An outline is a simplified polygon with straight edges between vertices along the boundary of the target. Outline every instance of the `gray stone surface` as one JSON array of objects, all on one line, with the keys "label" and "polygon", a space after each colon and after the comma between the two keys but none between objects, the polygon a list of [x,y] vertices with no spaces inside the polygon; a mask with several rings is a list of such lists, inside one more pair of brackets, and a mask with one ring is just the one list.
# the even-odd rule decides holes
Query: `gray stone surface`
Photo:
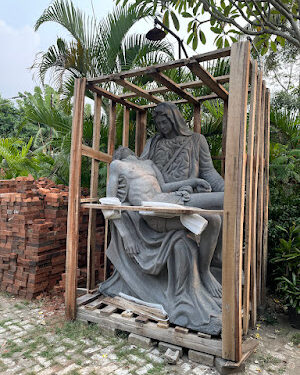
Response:
[{"label": "gray stone surface", "polygon": [[237,374],[243,374],[245,370],[245,365],[244,363],[239,367],[235,369],[233,368],[228,368],[224,366],[227,361],[224,360],[224,359],[216,357],[215,360],[215,367],[218,372],[222,375]]},{"label": "gray stone surface", "polygon": [[144,348],[148,348],[153,347],[154,343],[152,339],[132,333],[130,333],[130,335],[128,337],[128,342],[131,344],[140,346]]},{"label": "gray stone surface", "polygon": [[163,351],[164,352],[168,350],[166,349],[170,349],[174,351],[179,351],[179,354],[181,358],[183,354],[183,350],[182,347],[181,347],[167,343],[163,342],[159,342],[158,345],[159,350]]},{"label": "gray stone surface", "polygon": [[209,366],[214,366],[214,356],[209,354],[203,353],[197,351],[191,350],[189,350],[188,353],[188,358],[192,361],[203,364]]},{"label": "gray stone surface", "polygon": [[[161,215],[151,216],[130,211],[122,213],[121,217],[116,217],[114,211],[103,211],[111,220],[111,239],[107,254],[115,268],[114,274],[100,286],[100,291],[109,295],[116,295],[120,292],[136,297],[143,301],[163,305],[167,311],[171,323],[210,334],[218,335],[221,331],[221,305],[222,287],[211,272],[210,267],[216,249],[221,247],[221,230],[222,220],[220,215],[203,215],[165,217]],[[144,202],[157,202],[184,205],[201,208],[218,209],[223,208],[224,188],[224,181],[214,168],[208,145],[203,135],[194,133],[187,127],[181,114],[176,106],[170,103],[161,103],[154,111],[154,117],[159,134],[149,140],[141,158],[137,158],[129,149],[122,147],[115,152],[113,161],[110,166],[110,173],[107,189],[107,196],[131,205],[140,205]],[[190,304],[181,304],[188,300]]]},{"label": "gray stone surface", "polygon": [[170,364],[176,364],[178,362],[179,358],[179,351],[177,350],[172,351],[169,347],[165,353],[164,357],[166,362]]}]

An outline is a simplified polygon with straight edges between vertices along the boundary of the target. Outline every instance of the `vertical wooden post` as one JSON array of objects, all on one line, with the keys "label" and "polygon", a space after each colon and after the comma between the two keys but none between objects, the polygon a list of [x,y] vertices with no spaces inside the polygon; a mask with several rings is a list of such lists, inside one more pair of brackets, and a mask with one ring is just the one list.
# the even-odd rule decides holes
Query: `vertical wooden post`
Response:
[{"label": "vertical wooden post", "polygon": [[263,236],[263,225],[264,189],[264,115],[266,90],[265,83],[263,80],[262,95],[262,101],[260,115],[260,138],[259,153],[258,188],[257,211],[257,301],[258,305],[261,305],[262,271],[262,258]]},{"label": "vertical wooden post", "polygon": [[242,316],[241,312],[242,304],[242,257],[243,235],[244,204],[245,182],[245,159],[246,155],[245,151],[249,73],[250,57],[250,46],[249,42],[233,44],[231,51],[230,78],[227,133],[226,148],[226,160],[224,206],[223,239],[222,282],[222,288],[223,292],[222,301],[222,357],[229,360],[240,361],[242,354]]},{"label": "vertical wooden post", "polygon": [[[96,233],[96,217],[97,211],[90,208],[89,211],[88,236],[87,243],[87,290],[91,290],[95,288],[95,259]],[[102,98],[95,94],[94,95],[94,111],[93,134],[93,140],[92,149],[99,151],[100,141],[101,120],[101,116]],[[91,169],[90,192],[90,197],[95,199],[98,195],[98,188],[99,166],[99,161],[95,159],[92,159]]]},{"label": "vertical wooden post", "polygon": [[228,109],[228,101],[224,101],[223,113],[222,130],[222,155],[221,172],[222,177],[224,178],[225,174],[225,169],[226,151],[226,141],[227,127]]},{"label": "vertical wooden post", "polygon": [[124,147],[128,147],[129,143],[129,119],[130,111],[125,105],[123,108],[124,111],[123,116],[123,125],[122,142],[122,146]]},{"label": "vertical wooden post", "polygon": [[108,143],[108,153],[109,155],[113,155],[115,148],[116,128],[116,102],[112,101],[110,103],[110,111],[109,124]]},{"label": "vertical wooden post", "polygon": [[261,141],[260,136],[260,123],[261,117],[260,117],[262,97],[262,73],[260,70],[258,74],[257,94],[256,103],[255,126],[254,156],[254,160],[253,167],[254,171],[253,178],[253,184],[252,207],[252,221],[251,262],[250,272],[251,272],[250,282],[251,286],[250,290],[251,310],[251,325],[253,329],[256,325],[257,313],[257,292],[256,273],[257,275],[256,261],[257,245],[256,247],[257,221],[257,207],[258,185],[259,152],[260,144]]},{"label": "vertical wooden post", "polygon": [[265,105],[264,128],[264,159],[265,163],[264,180],[264,199],[263,197],[264,205],[263,232],[263,250],[262,273],[262,303],[265,304],[266,292],[267,265],[268,245],[268,213],[269,191],[269,154],[270,132],[270,93],[268,89],[266,93]]},{"label": "vertical wooden post", "polygon": [[252,218],[253,182],[253,163],[254,141],[255,117],[256,110],[257,70],[257,61],[252,62],[251,79],[251,92],[250,107],[248,131],[247,144],[247,156],[246,179],[246,202],[245,225],[245,244],[244,267],[244,279],[243,302],[243,332],[247,335],[249,324],[249,319],[250,275],[251,252],[252,246]]},{"label": "vertical wooden post", "polygon": [[[112,101],[110,103],[110,115],[109,122],[110,120],[108,139],[108,153],[109,155],[113,155],[115,149],[116,127],[116,102]],[[105,222],[105,226],[104,251],[104,279],[106,280],[109,274],[110,262],[106,255],[106,252],[108,244],[108,221],[106,218]],[[107,167],[107,181],[109,177],[109,164]]]},{"label": "vertical wooden post", "polygon": [[146,139],[146,132],[147,116],[147,112],[145,111],[137,111],[136,129],[135,140],[135,151],[138,157],[139,156],[140,156],[143,151],[145,145]]},{"label": "vertical wooden post", "polygon": [[198,105],[194,105],[194,129],[193,129],[195,133],[201,133],[201,104],[199,103]]},{"label": "vertical wooden post", "polygon": [[72,127],[72,137],[70,157],[69,193],[68,202],[67,240],[66,245],[66,282],[65,305],[65,314],[67,319],[72,320],[76,318],[76,299],[77,277],[78,255],[79,231],[79,219],[81,188],[81,156],[83,127],[84,103],[86,84],[86,78],[81,78],[75,81],[74,107]]}]

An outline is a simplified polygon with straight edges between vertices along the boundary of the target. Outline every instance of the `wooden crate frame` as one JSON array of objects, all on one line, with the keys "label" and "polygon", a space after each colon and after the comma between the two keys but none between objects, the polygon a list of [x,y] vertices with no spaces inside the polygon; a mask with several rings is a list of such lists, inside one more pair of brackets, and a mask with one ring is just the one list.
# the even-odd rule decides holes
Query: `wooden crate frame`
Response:
[{"label": "wooden crate frame", "polygon": [[[255,328],[257,307],[264,302],[266,278],[268,202],[269,127],[270,95],[255,61],[250,60],[250,42],[235,43],[231,48],[226,48],[194,56],[189,58],[90,79],[82,78],[76,80],[75,87],[70,168],[66,271],[66,318],[76,319],[76,275],[78,251],[79,221],[79,205],[89,208],[88,245],[87,266],[88,264],[87,291],[92,290],[95,286],[94,258],[95,240],[95,214],[97,195],[99,161],[110,164],[115,147],[116,127],[116,103],[124,105],[123,137],[122,142],[123,146],[128,146],[129,134],[129,112],[134,109],[137,113],[135,143],[136,154],[140,155],[145,145],[146,135],[147,110],[164,101],[159,95],[171,91],[183,98],[173,103],[190,103],[194,109],[194,131],[201,133],[201,102],[218,98],[224,101],[222,156],[222,170],[225,175],[224,208],[223,213],[222,323],[222,358],[239,363],[243,358],[242,342],[243,334],[248,334],[249,324]],[[86,89],[94,92],[94,117],[93,146],[89,147],[82,144],[84,101]],[[107,153],[99,151],[100,137],[100,115],[103,97],[110,99],[110,120]],[[90,199],[80,201],[81,160],[83,155],[92,158]],[[214,77],[199,64],[203,62],[230,56],[230,76]],[[199,80],[186,83],[175,83],[162,72],[178,67],[187,67]],[[145,90],[133,84],[128,78],[147,75],[164,86],[155,89]],[[117,96],[98,85],[112,82],[132,91]],[[199,87],[204,85],[209,86],[213,93],[202,97],[195,97],[185,89]],[[145,97],[150,103],[146,105],[139,105],[130,99],[135,97]],[[229,81],[229,92],[221,85]],[[108,224],[106,220],[106,247],[107,241]],[[244,269],[244,284],[242,287],[242,273]]]}]

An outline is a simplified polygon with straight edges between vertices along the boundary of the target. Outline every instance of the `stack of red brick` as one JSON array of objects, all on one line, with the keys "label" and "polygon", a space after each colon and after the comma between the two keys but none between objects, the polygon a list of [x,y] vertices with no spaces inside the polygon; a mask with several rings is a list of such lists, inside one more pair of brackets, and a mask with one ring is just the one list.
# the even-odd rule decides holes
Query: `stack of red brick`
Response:
[{"label": "stack of red brick", "polygon": [[[63,185],[56,185],[50,180],[43,178],[36,181],[31,177],[20,177],[13,180],[0,180],[0,290],[31,299],[43,292],[55,289],[59,291],[64,289],[64,280],[66,247],[68,188]],[[78,263],[78,282],[84,282],[86,277],[86,259],[87,243],[88,209],[81,209],[80,220],[80,233]],[[96,280],[101,280],[103,276],[104,221],[101,212],[97,210],[97,226],[96,235],[97,239],[96,258]]]}]

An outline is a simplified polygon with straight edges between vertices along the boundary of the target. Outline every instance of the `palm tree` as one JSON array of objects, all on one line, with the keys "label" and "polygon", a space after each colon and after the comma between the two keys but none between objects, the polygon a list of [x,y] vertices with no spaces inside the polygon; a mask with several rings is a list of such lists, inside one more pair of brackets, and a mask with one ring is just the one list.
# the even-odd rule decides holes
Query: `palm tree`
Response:
[{"label": "palm tree", "polygon": [[128,35],[129,31],[136,22],[148,14],[137,13],[133,7],[117,8],[105,18],[99,22],[93,17],[89,17],[79,10],[75,8],[71,0],[55,0],[40,16],[35,25],[37,31],[45,22],[54,22],[59,24],[70,33],[72,40],[68,41],[61,38],[57,38],[56,44],[49,47],[47,51],[38,55],[33,65],[40,79],[44,82],[46,73],[50,73],[60,90],[69,97],[73,95],[74,78],[83,77],[89,78],[130,69],[138,66],[151,65],[173,59],[172,46],[166,42],[155,42],[149,41],[142,35],[136,34]]}]

